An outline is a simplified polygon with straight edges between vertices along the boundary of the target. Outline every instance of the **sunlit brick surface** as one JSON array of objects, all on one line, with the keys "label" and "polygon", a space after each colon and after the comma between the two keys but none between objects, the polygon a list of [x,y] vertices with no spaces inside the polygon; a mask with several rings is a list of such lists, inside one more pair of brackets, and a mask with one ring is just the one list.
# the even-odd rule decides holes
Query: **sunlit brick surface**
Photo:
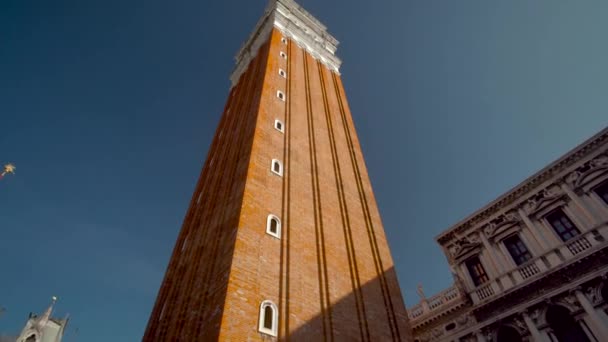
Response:
[{"label": "sunlit brick surface", "polygon": [[[279,339],[299,341],[410,341],[410,331],[392,260],[340,77],[290,40],[285,44],[281,42],[282,35],[276,28],[231,92],[172,256],[145,333],[144,341],[253,341],[278,339],[258,332],[259,305],[264,300],[271,300],[279,306]],[[282,220],[282,239],[266,234],[266,218],[272,213]],[[271,159],[281,160],[284,166],[283,178],[270,171]],[[274,128],[275,118],[285,123],[284,134]],[[286,102],[276,98],[279,90],[286,94]],[[279,75],[279,68],[287,72],[286,78]],[[287,60],[280,57],[280,51],[287,52]]]}]

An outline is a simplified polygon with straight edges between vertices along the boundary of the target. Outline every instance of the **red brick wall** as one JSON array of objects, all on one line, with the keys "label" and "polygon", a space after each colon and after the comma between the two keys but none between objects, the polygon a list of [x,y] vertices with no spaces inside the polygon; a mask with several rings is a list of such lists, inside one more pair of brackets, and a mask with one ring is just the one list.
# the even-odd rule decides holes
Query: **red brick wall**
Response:
[{"label": "red brick wall", "polygon": [[[279,306],[279,338],[287,340],[328,340],[405,341],[411,338],[407,317],[382,225],[340,77],[289,40],[287,44],[281,42],[281,32],[274,30],[268,43],[262,47],[237,85],[233,88],[179,237],[144,337],[145,341],[174,340],[214,340],[243,341],[269,339],[258,332],[259,305],[264,300],[271,300]],[[277,215],[283,224],[281,240],[266,234],[266,221],[269,214]],[[270,171],[272,159],[280,159],[284,166],[283,178]],[[285,123],[285,134],[274,129],[275,118]],[[285,102],[275,96],[279,90],[288,95]],[[279,67],[287,72],[287,79],[279,76]],[[286,60],[278,55],[282,51],[288,55]]]}]

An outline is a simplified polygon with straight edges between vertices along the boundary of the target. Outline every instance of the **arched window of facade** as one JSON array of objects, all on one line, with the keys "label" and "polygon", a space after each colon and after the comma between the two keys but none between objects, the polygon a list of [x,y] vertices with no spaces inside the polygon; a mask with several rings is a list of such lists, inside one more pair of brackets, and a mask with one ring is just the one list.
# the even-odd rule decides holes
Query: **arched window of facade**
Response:
[{"label": "arched window of facade", "polygon": [[497,342],[521,342],[522,338],[519,333],[516,329],[510,326],[508,326],[502,325],[497,331]]},{"label": "arched window of facade", "polygon": [[267,221],[267,227],[266,232],[270,235],[275,236],[273,237],[280,238],[281,236],[281,223],[280,219],[276,216],[272,214],[268,216]]},{"label": "arched window of facade", "polygon": [[283,174],[283,167],[282,163],[278,160],[273,158],[271,166],[271,171],[276,174],[280,176],[284,175]]},{"label": "arched window of facade", "polygon": [[546,316],[546,320],[559,342],[568,342],[572,341],[581,342],[591,342],[580,325],[572,316],[570,311],[562,305],[552,305],[547,309]]},{"label": "arched window of facade", "polygon": [[276,305],[271,301],[267,300],[262,302],[260,306],[259,325],[259,332],[266,334],[273,336],[277,336],[278,326],[278,310]]}]

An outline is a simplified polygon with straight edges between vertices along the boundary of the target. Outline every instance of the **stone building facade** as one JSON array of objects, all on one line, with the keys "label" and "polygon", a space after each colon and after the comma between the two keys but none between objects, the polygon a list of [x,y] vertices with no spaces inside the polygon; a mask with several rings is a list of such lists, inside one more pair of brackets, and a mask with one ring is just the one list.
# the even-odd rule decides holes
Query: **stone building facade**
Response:
[{"label": "stone building facade", "polygon": [[338,43],[320,22],[292,0],[271,0],[264,15],[237,56],[237,65],[231,77],[232,85],[225,109],[197,185],[145,332],[143,341],[257,341],[261,340],[328,341],[412,341],[407,315],[380,217],[339,72],[340,61],[335,54]]},{"label": "stone building facade", "polygon": [[427,299],[420,290],[421,301],[408,310],[415,340],[421,341],[510,341],[608,341],[608,132],[607,128],[483,208],[438,236],[437,240],[446,255],[455,280],[454,286]]}]

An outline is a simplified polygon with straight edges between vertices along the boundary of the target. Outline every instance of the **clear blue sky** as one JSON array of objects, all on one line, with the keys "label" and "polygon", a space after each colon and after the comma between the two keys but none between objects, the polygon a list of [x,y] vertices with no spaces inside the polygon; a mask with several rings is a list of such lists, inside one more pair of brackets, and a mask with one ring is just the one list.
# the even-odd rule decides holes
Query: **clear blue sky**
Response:
[{"label": "clear blue sky", "polygon": [[[17,174],[0,181],[0,304],[9,310],[0,319],[0,334],[20,331],[29,311],[42,311],[53,294],[59,296],[58,314],[71,313],[72,320],[66,341],[139,341],[197,178],[227,95],[234,55],[262,13],[266,1],[136,0],[75,1],[5,0],[0,2],[0,163],[15,162]],[[446,261],[433,237],[496,197],[608,124],[608,20],[608,1],[385,0],[299,0],[301,4],[325,23],[342,44],[337,52],[344,61],[341,71],[408,307],[416,302],[415,286],[421,281],[429,295],[452,284]]]}]

